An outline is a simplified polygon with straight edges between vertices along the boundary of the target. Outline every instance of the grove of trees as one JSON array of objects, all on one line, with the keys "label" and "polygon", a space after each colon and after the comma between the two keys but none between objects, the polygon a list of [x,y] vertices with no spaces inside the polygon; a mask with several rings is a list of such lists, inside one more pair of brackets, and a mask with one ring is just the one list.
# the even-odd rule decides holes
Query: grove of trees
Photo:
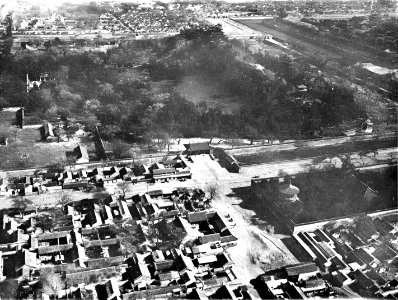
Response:
[{"label": "grove of trees", "polygon": [[[364,112],[354,100],[354,90],[317,78],[308,96],[318,100],[310,105],[295,101],[289,94],[295,84],[300,84],[306,71],[304,63],[300,64],[288,57],[274,58],[259,54],[254,60],[277,74],[273,77],[266,76],[239,58],[235,47],[225,37],[218,26],[208,28],[183,31],[180,36],[154,40],[141,40],[131,41],[106,53],[69,51],[62,45],[52,46],[40,54],[23,51],[0,57],[3,71],[0,77],[0,107],[13,106],[25,106],[28,113],[49,121],[59,118],[66,120],[72,118],[89,128],[98,125],[103,138],[114,142],[113,151],[120,157],[129,156],[131,151],[124,143],[151,141],[155,139],[165,141],[173,137],[213,136],[228,137],[245,137],[253,141],[260,138],[284,138],[302,136],[322,127],[335,126],[344,121],[364,116]],[[239,111],[233,113],[225,112],[219,107],[207,107],[205,103],[195,104],[180,96],[172,88],[158,92],[152,89],[151,82],[162,80],[172,80],[177,83],[184,75],[200,75],[219,82],[232,97],[238,97],[243,104]],[[41,85],[39,89],[26,93],[25,80],[27,73],[33,81],[43,72],[48,72],[51,79]],[[146,71],[149,76],[142,76]]]}]

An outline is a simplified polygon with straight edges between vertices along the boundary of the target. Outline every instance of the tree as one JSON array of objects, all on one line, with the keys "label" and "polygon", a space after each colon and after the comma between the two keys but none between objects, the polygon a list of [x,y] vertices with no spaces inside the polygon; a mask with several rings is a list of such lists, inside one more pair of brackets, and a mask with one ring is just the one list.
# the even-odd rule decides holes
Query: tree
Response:
[{"label": "tree", "polygon": [[338,156],[340,159],[342,163],[342,169],[349,172],[355,172],[356,169],[354,164],[352,163],[350,155],[347,154],[343,154]]},{"label": "tree", "polygon": [[42,228],[43,231],[50,231],[53,227],[53,221],[50,217],[50,216],[46,214],[42,214],[37,217],[37,219],[36,226]]},{"label": "tree", "polygon": [[29,204],[30,205],[34,203],[29,199],[25,198],[20,197],[22,198],[14,198],[12,201],[12,207],[18,209],[22,217],[23,212],[25,211]]},{"label": "tree", "polygon": [[219,189],[217,185],[216,184],[212,184],[207,187],[207,191],[209,194],[210,200],[212,200],[218,195]]},{"label": "tree", "polygon": [[69,195],[63,195],[58,201],[59,204],[63,206],[61,207],[63,207],[70,202],[71,202],[71,199]]},{"label": "tree", "polygon": [[129,153],[129,157],[133,159],[133,166],[135,162],[135,160],[140,153],[141,151],[141,149],[137,147],[131,147],[128,152]]},{"label": "tree", "polygon": [[48,166],[47,171],[50,173],[60,173],[64,172],[66,164],[66,162],[65,160],[61,160],[56,163],[54,163]]},{"label": "tree", "polygon": [[133,219],[128,221],[121,224],[112,224],[110,228],[113,232],[115,232],[121,244],[125,256],[128,256],[140,250],[140,244],[145,241],[145,237],[141,229],[137,223]]},{"label": "tree", "polygon": [[154,215],[149,215],[147,219],[147,223],[148,229],[147,235],[150,240],[155,243],[157,249],[159,246],[159,241],[160,233],[158,227],[158,223]]},{"label": "tree", "polygon": [[17,297],[18,285],[18,281],[14,279],[7,279],[1,282],[0,283],[0,297],[3,299],[18,299]]},{"label": "tree", "polygon": [[122,182],[117,184],[117,187],[118,189],[122,195],[122,199],[125,199],[126,194],[128,187],[128,183],[124,181]]},{"label": "tree", "polygon": [[117,158],[125,158],[129,157],[130,153],[130,151],[129,151],[131,147],[129,144],[121,141],[117,141],[113,143],[112,144],[112,151],[116,159]]},{"label": "tree", "polygon": [[65,287],[65,283],[60,273],[55,273],[54,268],[44,268],[46,269],[41,269],[41,273],[40,280],[42,284],[42,288],[44,293],[48,295],[54,295],[56,300],[58,297],[58,291],[64,288]]},{"label": "tree", "polygon": [[168,248],[174,247],[175,248],[179,248],[181,244],[186,236],[186,234],[184,230],[180,228],[176,227],[173,223],[173,225],[170,225],[169,228],[170,229],[169,234],[167,238],[167,244]]},{"label": "tree", "polygon": [[74,134],[79,130],[79,126],[77,124],[73,124],[68,126],[67,125],[66,131],[66,135],[68,139],[69,142],[70,138],[73,138]]},{"label": "tree", "polygon": [[258,138],[259,135],[257,129],[254,127],[250,125],[246,125],[245,128],[245,134],[250,141],[251,146],[252,145],[254,140]]},{"label": "tree", "polygon": [[284,7],[282,7],[278,9],[277,12],[277,16],[279,19],[283,19],[287,17],[288,15],[286,11],[286,8]]}]

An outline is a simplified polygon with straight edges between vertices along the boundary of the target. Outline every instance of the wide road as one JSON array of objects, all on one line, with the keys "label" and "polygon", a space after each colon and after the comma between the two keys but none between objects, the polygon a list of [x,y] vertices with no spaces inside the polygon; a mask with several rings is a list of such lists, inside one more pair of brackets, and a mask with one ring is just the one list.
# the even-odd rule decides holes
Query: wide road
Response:
[{"label": "wide road", "polygon": [[[383,135],[368,134],[352,136],[350,137],[344,136],[333,138],[328,138],[309,140],[299,140],[291,142],[280,143],[271,145],[248,147],[237,148],[226,151],[229,153],[237,156],[240,155],[247,155],[253,153],[268,152],[291,151],[301,149],[313,149],[325,147],[336,146],[340,146],[357,142],[364,142],[372,148],[377,147],[377,144],[381,142],[385,143],[389,146],[395,146],[397,143],[397,134],[394,132],[389,132]],[[369,150],[367,149],[360,149],[363,150]],[[385,148],[386,146],[382,147]]]},{"label": "wide road", "polygon": [[[286,174],[292,175],[307,172],[312,169],[316,169],[320,170],[326,167],[334,166],[339,168],[343,165],[339,158],[335,157],[326,158],[319,162],[320,157],[313,157],[311,158],[281,161],[256,165],[247,166],[241,167],[241,174],[250,178],[256,176],[264,178],[269,177],[277,177]],[[397,162],[397,148],[378,149],[375,156],[373,153],[364,156],[357,152],[349,154],[351,161],[355,167],[363,167],[380,164]]]},{"label": "wide road", "polygon": [[[299,148],[318,148],[330,146],[342,145],[356,141],[361,142],[366,141],[378,143],[382,141],[392,142],[391,146],[383,146],[382,148],[396,146],[397,143],[396,132],[388,132],[381,136],[374,134],[360,135],[352,137],[346,137],[328,138],[312,140],[308,140],[280,143],[271,145],[257,146],[253,146],[231,149],[226,149],[230,154],[237,155],[255,153],[263,151],[283,151],[296,150]],[[132,164],[138,159],[126,159],[122,160],[112,160],[101,162],[92,162],[70,166],[66,166],[65,169],[71,170],[88,169],[103,166],[103,165],[110,166],[121,164],[126,165]],[[0,178],[9,177],[20,177],[34,174],[34,172],[38,170],[42,172],[46,172],[46,166],[36,167],[38,168],[16,170],[4,171],[0,170]],[[155,156],[149,156],[148,158],[155,162],[156,158]]]}]

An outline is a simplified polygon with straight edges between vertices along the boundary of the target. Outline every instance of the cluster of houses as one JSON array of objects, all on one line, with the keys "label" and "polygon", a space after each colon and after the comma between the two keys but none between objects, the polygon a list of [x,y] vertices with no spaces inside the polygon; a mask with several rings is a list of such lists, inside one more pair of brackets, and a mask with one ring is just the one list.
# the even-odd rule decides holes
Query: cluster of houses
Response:
[{"label": "cluster of houses", "polygon": [[[6,178],[0,179],[0,196],[27,195],[34,193],[58,192],[64,189],[75,190],[86,190],[93,186],[98,186],[105,187],[109,185],[113,186],[118,183],[127,182],[149,181],[150,182],[166,182],[170,180],[185,180],[191,178],[191,173],[190,169],[185,162],[185,158],[178,156],[171,159],[167,158],[160,162],[155,163],[151,165],[137,165],[133,167],[121,167],[115,166],[99,167],[91,169],[80,169],[75,171],[65,170],[64,172],[54,173],[49,172],[42,174],[29,175],[19,178]],[[89,163],[89,157],[87,150],[84,146],[78,145],[74,150],[74,156],[77,163]]]},{"label": "cluster of houses", "polygon": [[[276,270],[260,277],[260,284],[263,289],[266,298],[273,299],[306,299],[315,297],[324,298],[331,298],[342,293],[336,293],[328,282],[324,280],[319,269],[316,264],[312,262],[302,263],[295,265],[288,266],[280,270]],[[342,294],[345,296],[348,294]]]},{"label": "cluster of houses", "polygon": [[97,29],[104,30],[114,32],[123,32],[127,31],[126,26],[122,23],[113,15],[109,13],[105,13],[105,14],[100,15],[99,22],[97,25]]},{"label": "cluster of houses", "polygon": [[206,295],[214,293],[229,293],[243,297],[249,295],[245,287],[239,287],[240,283],[234,270],[234,265],[224,247],[233,246],[236,239],[231,233],[228,222],[216,212],[198,206],[192,203],[205,201],[204,192],[199,189],[182,189],[170,192],[154,191],[150,194],[136,195],[129,199],[112,196],[101,199],[85,199],[71,202],[51,208],[28,207],[24,210],[10,209],[3,213],[0,234],[0,279],[17,278],[27,284],[23,287],[28,295],[38,295],[37,284],[44,269],[50,267],[56,270],[64,270],[64,288],[59,288],[57,296],[81,297],[91,283],[93,292],[106,293],[106,299],[123,299],[150,298],[157,296],[169,296],[190,297],[200,294],[200,299],[208,299]]},{"label": "cluster of houses", "polygon": [[146,5],[134,7],[129,11],[120,16],[120,20],[127,25],[130,30],[136,33],[155,32],[178,32],[185,27],[189,27],[193,24],[199,25],[199,23],[193,20],[197,17],[192,10],[184,12],[191,17],[175,15],[178,14],[180,7],[184,4],[178,4],[170,3],[168,7],[158,4],[150,6]]},{"label": "cluster of houses", "polygon": [[74,20],[67,19],[66,20],[64,16],[54,13],[49,17],[35,17],[30,19],[26,19],[21,22],[18,29],[25,30],[30,30],[45,31],[50,30],[54,31],[56,30],[60,31],[67,30],[71,30],[75,28],[77,22]]},{"label": "cluster of houses", "polygon": [[368,217],[359,218],[349,225],[343,225],[330,229],[319,229],[294,233],[293,237],[324,273],[323,278],[327,280],[329,284],[342,289],[350,294],[373,298],[378,297],[396,299],[398,295],[398,283],[396,279],[398,275],[398,242],[397,219],[396,212],[389,216],[372,218]]}]

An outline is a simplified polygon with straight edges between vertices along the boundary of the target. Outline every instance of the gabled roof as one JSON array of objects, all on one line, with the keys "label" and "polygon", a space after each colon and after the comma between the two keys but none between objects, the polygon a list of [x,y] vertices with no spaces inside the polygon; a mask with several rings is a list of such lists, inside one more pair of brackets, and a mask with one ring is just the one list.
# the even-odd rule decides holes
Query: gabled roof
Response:
[{"label": "gabled roof", "polygon": [[188,296],[187,294],[187,299],[206,300],[208,300],[209,299],[203,291],[198,289],[194,289]]},{"label": "gabled roof", "polygon": [[175,280],[180,278],[180,276],[178,272],[176,271],[169,271],[171,272],[163,273],[159,274],[159,280],[162,281],[166,281],[171,280],[169,281]]},{"label": "gabled roof", "polygon": [[203,244],[204,244],[212,242],[216,242],[221,240],[220,234],[218,233],[214,233],[216,234],[211,234],[198,237],[202,245]]},{"label": "gabled roof", "polygon": [[180,256],[176,258],[175,263],[177,270],[181,271],[185,269],[194,270],[195,268],[193,263],[191,259],[188,257],[184,255],[180,255]]},{"label": "gabled roof", "polygon": [[368,253],[362,248],[359,249],[354,251],[357,256],[363,261],[367,264],[369,264],[374,261],[374,257]]},{"label": "gabled roof", "polygon": [[279,191],[283,194],[291,196],[297,195],[300,191],[298,188],[290,183],[286,183],[288,184],[281,185],[279,188]]},{"label": "gabled roof", "polygon": [[132,280],[134,280],[140,277],[141,276],[145,277],[148,279],[152,278],[151,277],[151,275],[147,265],[143,263],[139,262],[139,263],[135,265],[128,269],[129,270],[129,274]]},{"label": "gabled roof", "polygon": [[34,268],[38,267],[37,262],[37,257],[36,253],[31,252],[27,250],[25,250],[24,253],[25,261],[25,265],[29,266],[30,267],[34,267]]},{"label": "gabled roof", "polygon": [[230,288],[229,284],[224,284],[226,285],[222,285],[216,292],[217,298],[220,299],[229,299],[236,300],[238,299],[235,294],[231,287]]},{"label": "gabled roof", "polygon": [[202,264],[206,264],[213,263],[217,261],[217,257],[214,255],[207,255],[205,256],[199,257],[198,256],[197,261],[199,265]]},{"label": "gabled roof", "polygon": [[352,279],[357,281],[357,283],[365,287],[369,288],[374,285],[373,281],[361,271],[359,269],[348,274],[348,276]]},{"label": "gabled roof", "polygon": [[43,125],[44,131],[44,137],[54,137],[53,126],[49,123],[47,123]]},{"label": "gabled roof", "polygon": [[73,244],[71,242],[70,244],[58,245],[43,247],[39,247],[38,251],[39,255],[50,254],[50,253],[54,253],[62,251],[65,251],[70,249],[73,248]]},{"label": "gabled roof", "polygon": [[160,271],[169,269],[173,267],[174,263],[174,261],[172,260],[163,260],[165,261],[154,262],[155,270]]},{"label": "gabled roof", "polygon": [[154,176],[155,175],[160,175],[174,173],[176,172],[176,169],[174,168],[166,168],[162,169],[153,169],[152,171]]},{"label": "gabled roof", "polygon": [[395,251],[387,245],[383,244],[383,245],[378,246],[374,252],[371,254],[381,262],[389,260],[393,258],[397,255],[397,252]]},{"label": "gabled roof", "polygon": [[65,237],[70,233],[67,231],[61,231],[57,232],[45,233],[38,236],[38,240],[41,241],[45,240],[56,239],[64,237]]},{"label": "gabled roof", "polygon": [[87,248],[91,247],[102,246],[117,245],[119,242],[119,240],[115,238],[111,239],[99,240],[85,241],[84,242],[84,247]]},{"label": "gabled roof", "polygon": [[199,222],[202,221],[206,221],[208,219],[205,211],[202,211],[198,212],[191,212],[187,214],[187,220],[191,223]]},{"label": "gabled roof", "polygon": [[79,159],[81,158],[89,160],[89,156],[87,150],[87,148],[86,147],[79,144],[75,149],[75,151],[78,156],[77,158]]},{"label": "gabled roof", "polygon": [[203,151],[210,150],[210,147],[209,142],[203,142],[199,143],[185,144],[184,145],[186,149],[186,150],[191,151]]},{"label": "gabled roof", "polygon": [[307,263],[304,263],[292,266],[286,267],[285,266],[285,270],[288,276],[297,276],[301,274],[314,272],[318,270],[318,268],[315,263],[311,262]]},{"label": "gabled roof", "polygon": [[326,288],[325,281],[323,279],[319,278],[315,279],[307,280],[305,283],[305,288],[303,288],[303,292],[304,291],[307,289],[313,289],[322,288]]}]

